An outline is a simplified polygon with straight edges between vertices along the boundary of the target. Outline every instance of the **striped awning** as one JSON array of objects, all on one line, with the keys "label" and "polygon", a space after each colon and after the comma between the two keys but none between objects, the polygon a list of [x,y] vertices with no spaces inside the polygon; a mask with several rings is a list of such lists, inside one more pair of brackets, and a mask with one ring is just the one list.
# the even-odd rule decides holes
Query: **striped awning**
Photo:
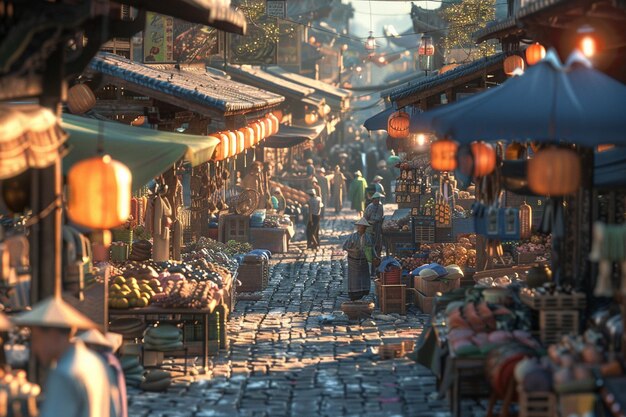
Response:
[{"label": "striped awning", "polygon": [[0,179],[6,179],[17,175],[25,171],[29,168],[44,168],[50,166],[58,157],[58,150],[65,141],[67,136],[60,126],[59,120],[51,110],[35,105],[21,105],[19,106],[0,106]]}]

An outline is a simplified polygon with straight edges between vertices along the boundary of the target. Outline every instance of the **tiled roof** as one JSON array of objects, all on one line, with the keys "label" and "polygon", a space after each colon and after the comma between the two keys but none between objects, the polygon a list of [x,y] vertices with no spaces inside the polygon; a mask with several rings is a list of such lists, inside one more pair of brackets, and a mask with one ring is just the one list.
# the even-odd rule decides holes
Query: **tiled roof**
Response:
[{"label": "tiled roof", "polygon": [[272,74],[304,86],[313,88],[324,95],[328,95],[336,99],[340,100],[351,96],[351,92],[347,90],[335,87],[327,83],[298,74],[287,71],[280,67],[277,66],[267,67],[267,71]]},{"label": "tiled roof", "polygon": [[423,78],[416,82],[410,82],[393,90],[385,92],[384,98],[389,97],[390,100],[395,101],[420,93],[447,83],[461,77],[482,71],[486,68],[496,65],[505,60],[507,53],[500,53],[492,56],[476,60],[472,62],[455,68],[442,74]]},{"label": "tiled roof", "polygon": [[280,77],[271,74],[257,67],[243,66],[228,66],[224,69],[233,79],[250,84],[292,98],[298,99],[312,95],[316,91],[312,88],[303,86],[293,82],[288,81]]},{"label": "tiled roof", "polygon": [[518,20],[514,17],[507,17],[509,18],[494,21],[490,22],[483,28],[473,33],[473,37],[477,42],[481,42],[487,39],[493,38],[493,35],[502,32],[509,32],[513,30],[518,27]]},{"label": "tiled roof", "polygon": [[161,68],[140,64],[114,54],[100,53],[90,62],[90,68],[109,76],[123,80],[131,85],[129,89],[134,85],[141,87],[157,94],[175,97],[217,110],[224,113],[239,113],[260,110],[277,105],[284,100],[282,96],[211,74],[197,71],[186,71],[172,68],[168,70]]}]

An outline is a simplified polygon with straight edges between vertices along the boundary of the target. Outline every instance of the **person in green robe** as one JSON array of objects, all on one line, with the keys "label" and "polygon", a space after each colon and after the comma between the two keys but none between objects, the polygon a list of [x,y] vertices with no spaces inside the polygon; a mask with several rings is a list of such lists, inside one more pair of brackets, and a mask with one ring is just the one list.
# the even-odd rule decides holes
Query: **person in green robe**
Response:
[{"label": "person in green robe", "polygon": [[360,171],[355,171],[355,177],[350,186],[349,191],[349,197],[351,201],[351,208],[357,211],[358,217],[362,217],[365,209],[366,192],[367,186],[367,181],[363,177]]}]

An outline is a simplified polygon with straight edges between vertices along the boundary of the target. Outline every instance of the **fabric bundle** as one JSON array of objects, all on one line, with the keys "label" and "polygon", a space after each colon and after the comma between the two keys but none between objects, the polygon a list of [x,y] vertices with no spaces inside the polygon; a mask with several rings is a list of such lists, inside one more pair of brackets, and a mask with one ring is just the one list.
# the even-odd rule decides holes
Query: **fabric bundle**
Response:
[{"label": "fabric bundle", "polygon": [[120,359],[120,361],[124,374],[127,386],[137,387],[144,382],[144,369],[140,362],[139,355],[123,355]]},{"label": "fabric bundle", "polygon": [[167,324],[163,324],[156,327],[151,327],[147,329],[144,335],[144,349],[164,352],[167,351],[179,350],[183,348],[182,330],[173,325]]}]

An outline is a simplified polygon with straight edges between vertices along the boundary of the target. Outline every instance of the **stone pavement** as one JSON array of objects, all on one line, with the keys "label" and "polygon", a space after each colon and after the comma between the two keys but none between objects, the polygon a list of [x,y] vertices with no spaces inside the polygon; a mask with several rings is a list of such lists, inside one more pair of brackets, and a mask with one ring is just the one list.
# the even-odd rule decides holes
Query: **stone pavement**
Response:
[{"label": "stone pavement", "polygon": [[[136,417],[283,416],[415,416],[446,417],[450,415],[447,401],[431,399],[436,389],[435,377],[426,369],[408,359],[380,360],[375,352],[383,337],[417,338],[428,316],[411,309],[406,316],[374,314],[372,318],[361,323],[349,322],[340,311],[340,304],[348,299],[344,279],[346,272],[346,259],[339,247],[345,236],[353,230],[353,216],[330,217],[322,221],[322,248],[317,251],[302,250],[306,242],[292,244],[289,253],[275,256],[272,262],[270,283],[258,301],[239,300],[229,324],[230,348],[215,356],[207,375],[180,378],[166,393],[144,393],[132,390],[129,394],[129,416]],[[321,321],[333,313],[335,320],[326,324]]]}]

